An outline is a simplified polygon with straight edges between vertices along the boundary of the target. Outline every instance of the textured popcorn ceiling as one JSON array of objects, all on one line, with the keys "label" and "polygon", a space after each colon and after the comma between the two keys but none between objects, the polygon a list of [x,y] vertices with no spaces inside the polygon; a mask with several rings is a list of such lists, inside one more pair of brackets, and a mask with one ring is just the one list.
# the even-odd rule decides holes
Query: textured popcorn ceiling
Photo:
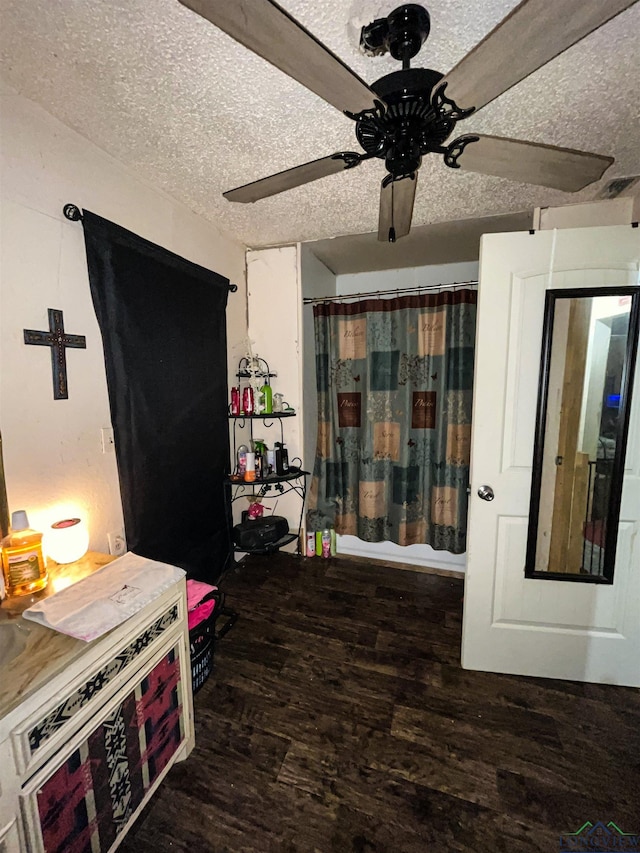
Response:
[{"label": "textured popcorn ceiling", "polygon": [[[253,247],[376,231],[379,187],[385,166],[378,160],[252,205],[231,204],[221,197],[224,190],[341,149],[357,149],[352,121],[174,0],[0,0],[1,73],[10,85],[117,158],[245,244]],[[457,127],[461,133],[476,131],[589,150],[616,157],[605,178],[640,173],[640,2]],[[416,226],[592,199],[604,181],[575,195],[447,169],[436,156],[426,158],[421,169],[413,222]],[[369,83],[399,66],[389,58],[368,59],[356,50],[360,26],[400,4],[375,0],[280,0],[281,5]],[[512,0],[429,0],[431,35],[415,63],[446,72],[516,5]],[[562,0],[549,0],[549,28],[562,12]]]}]

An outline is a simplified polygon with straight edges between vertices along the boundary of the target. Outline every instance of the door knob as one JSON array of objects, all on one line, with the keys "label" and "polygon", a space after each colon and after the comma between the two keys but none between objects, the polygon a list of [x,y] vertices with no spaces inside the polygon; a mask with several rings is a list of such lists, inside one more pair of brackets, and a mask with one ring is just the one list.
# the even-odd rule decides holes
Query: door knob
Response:
[{"label": "door knob", "polygon": [[494,500],[495,495],[493,490],[491,486],[487,485],[483,485],[479,487],[477,494],[480,498],[486,501],[490,501]]}]

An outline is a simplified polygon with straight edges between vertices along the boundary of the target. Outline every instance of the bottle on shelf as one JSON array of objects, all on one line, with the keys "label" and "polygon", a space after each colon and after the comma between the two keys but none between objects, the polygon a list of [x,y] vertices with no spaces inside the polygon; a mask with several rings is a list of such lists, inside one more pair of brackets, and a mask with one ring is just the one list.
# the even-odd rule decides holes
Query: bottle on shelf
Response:
[{"label": "bottle on shelf", "polygon": [[252,415],[254,412],[254,399],[253,388],[250,386],[246,386],[243,391],[242,402],[242,413],[246,415]]},{"label": "bottle on shelf", "polygon": [[248,451],[248,447],[242,443],[238,448],[237,453],[237,464],[236,473],[243,478],[246,470],[246,456]]},{"label": "bottle on shelf", "polygon": [[20,510],[12,513],[10,533],[1,540],[2,554],[2,570],[7,596],[17,596],[29,594],[43,589],[47,586],[48,578],[42,547],[43,534],[30,528],[26,511]]},{"label": "bottle on shelf", "polygon": [[[336,532],[334,528],[325,528],[323,531],[318,530],[313,534],[308,534],[307,552],[308,556],[312,555],[308,552],[313,549],[316,556],[320,556],[326,558],[336,556],[337,551]],[[309,537],[315,537],[313,540]]]},{"label": "bottle on shelf", "polygon": [[275,454],[274,450],[267,449],[266,453],[267,465],[267,475],[272,475],[275,471]]},{"label": "bottle on shelf", "polygon": [[273,402],[272,389],[268,381],[268,376],[260,390],[262,397],[262,413],[267,414],[271,414],[273,411]]},{"label": "bottle on shelf", "polygon": [[264,439],[260,438],[256,438],[252,440],[252,448],[254,452],[258,453],[258,452],[265,456],[267,449]]},{"label": "bottle on shelf", "polygon": [[331,532],[328,528],[322,531],[321,538],[321,550],[323,558],[329,558],[331,555]]},{"label": "bottle on shelf", "polygon": [[275,442],[275,453],[276,475],[283,476],[289,473],[288,451],[284,442]]},{"label": "bottle on shelf", "polygon": [[263,439],[256,438],[252,440],[252,447],[255,453],[256,461],[256,479],[265,479],[268,475],[267,449],[266,444]]},{"label": "bottle on shelf", "polygon": [[246,454],[246,468],[244,472],[244,480],[247,482],[252,482],[256,480],[256,476],[255,461],[256,454],[252,451],[248,451]]},{"label": "bottle on shelf", "polygon": [[314,557],[316,554],[316,550],[315,539],[316,535],[315,532],[308,531],[306,535],[306,557]]},{"label": "bottle on shelf", "polygon": [[240,390],[239,386],[235,386],[231,388],[231,400],[230,413],[235,416],[240,415]]}]

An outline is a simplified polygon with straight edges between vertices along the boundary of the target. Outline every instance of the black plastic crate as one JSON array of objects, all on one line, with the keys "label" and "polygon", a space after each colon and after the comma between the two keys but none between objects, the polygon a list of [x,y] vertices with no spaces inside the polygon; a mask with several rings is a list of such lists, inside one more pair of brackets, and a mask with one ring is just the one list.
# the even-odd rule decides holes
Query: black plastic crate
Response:
[{"label": "black plastic crate", "polygon": [[[238,618],[236,612],[224,606],[224,594],[215,587],[200,600],[192,612],[211,600],[215,601],[214,609],[208,617],[192,628],[189,633],[192,681],[192,686],[194,695],[204,685],[213,668],[214,655],[216,640],[222,638],[230,629]],[[216,631],[216,621],[223,614],[227,619],[220,629]]]}]

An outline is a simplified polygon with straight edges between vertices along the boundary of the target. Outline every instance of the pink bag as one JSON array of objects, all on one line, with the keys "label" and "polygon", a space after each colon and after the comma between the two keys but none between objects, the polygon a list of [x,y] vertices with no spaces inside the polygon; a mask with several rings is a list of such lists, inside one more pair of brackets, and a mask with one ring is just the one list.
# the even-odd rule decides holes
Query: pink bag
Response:
[{"label": "pink bag", "polygon": [[199,581],[191,580],[187,580],[187,597],[188,619],[188,628],[190,631],[209,617],[215,608],[218,600],[217,592],[219,588]]}]

